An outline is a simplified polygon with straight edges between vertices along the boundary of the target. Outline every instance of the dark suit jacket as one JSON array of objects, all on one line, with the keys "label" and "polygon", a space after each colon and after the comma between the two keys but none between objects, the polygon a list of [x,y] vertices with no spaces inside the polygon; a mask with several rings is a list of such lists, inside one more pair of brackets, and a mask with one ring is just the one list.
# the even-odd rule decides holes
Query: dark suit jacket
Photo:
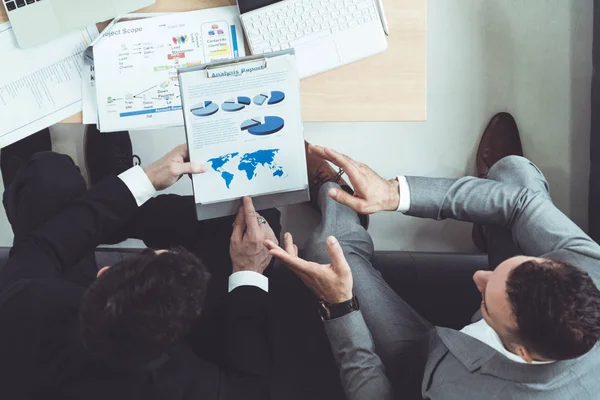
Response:
[{"label": "dark suit jacket", "polygon": [[265,399],[268,395],[267,293],[255,287],[239,287],[227,296],[224,365],[223,370],[200,359],[182,342],[174,344],[165,355],[155,362],[137,370],[127,370],[108,365],[96,359],[84,349],[80,339],[78,321],[79,304],[87,287],[64,279],[63,272],[96,248],[102,239],[114,233],[123,222],[130,219],[137,210],[136,202],[126,185],[117,176],[108,178],[30,234],[15,241],[8,264],[0,272],[0,396],[5,399],[170,399]]}]

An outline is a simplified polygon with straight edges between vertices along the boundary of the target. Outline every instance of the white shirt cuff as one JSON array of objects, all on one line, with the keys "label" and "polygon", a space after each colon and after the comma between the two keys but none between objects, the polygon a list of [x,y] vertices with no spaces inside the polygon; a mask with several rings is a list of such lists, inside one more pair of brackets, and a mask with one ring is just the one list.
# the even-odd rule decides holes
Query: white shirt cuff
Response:
[{"label": "white shirt cuff", "polygon": [[399,183],[399,191],[400,199],[399,206],[397,212],[405,213],[409,211],[411,199],[410,198],[410,189],[407,180],[405,176],[398,176],[397,179]]},{"label": "white shirt cuff", "polygon": [[232,291],[238,287],[243,286],[254,286],[259,288],[268,293],[269,282],[268,278],[261,274],[257,272],[251,271],[240,271],[234,273],[230,275],[229,280],[229,285],[228,292]]},{"label": "white shirt cuff", "polygon": [[156,194],[156,190],[148,177],[144,171],[140,166],[134,166],[118,176],[125,184],[133,195],[138,206],[141,206]]}]

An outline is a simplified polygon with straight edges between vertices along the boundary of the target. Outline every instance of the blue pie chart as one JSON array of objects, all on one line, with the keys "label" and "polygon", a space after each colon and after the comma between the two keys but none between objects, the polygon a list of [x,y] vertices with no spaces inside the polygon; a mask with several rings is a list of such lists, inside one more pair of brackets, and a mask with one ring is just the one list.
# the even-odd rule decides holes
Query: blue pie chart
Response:
[{"label": "blue pie chart", "polygon": [[263,93],[258,95],[253,98],[253,102],[258,106],[262,106],[266,103],[268,105],[274,105],[282,102],[285,98],[285,93],[280,91],[272,91],[269,93]]},{"label": "blue pie chart", "polygon": [[257,136],[264,136],[273,134],[281,130],[285,125],[284,121],[281,117],[273,116],[268,116],[264,117],[259,117],[253,118],[249,120],[244,121],[241,125],[241,130],[243,131],[247,130],[251,134]]},{"label": "blue pie chart", "polygon": [[268,105],[272,105],[277,104],[281,102],[285,99],[285,95],[283,92],[279,91],[272,91],[271,93],[271,97],[269,98]]},{"label": "blue pie chart", "polygon": [[219,106],[211,101],[206,101],[192,107],[190,110],[192,114],[198,117],[204,117],[209,116],[215,114],[219,110]]},{"label": "blue pie chart", "polygon": [[248,97],[240,96],[235,99],[231,99],[224,102],[221,107],[223,111],[230,112],[234,112],[239,111],[245,108],[246,106],[251,104],[251,99]]}]

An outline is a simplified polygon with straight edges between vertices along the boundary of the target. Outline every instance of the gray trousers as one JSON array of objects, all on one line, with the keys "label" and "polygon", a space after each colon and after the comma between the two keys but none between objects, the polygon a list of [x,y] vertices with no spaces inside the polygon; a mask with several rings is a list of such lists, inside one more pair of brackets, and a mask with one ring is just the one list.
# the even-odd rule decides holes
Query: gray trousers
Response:
[{"label": "gray trousers", "polygon": [[[325,245],[327,236],[333,235],[338,239],[353,273],[354,285],[354,294],[358,297],[361,309],[374,341],[376,350],[386,367],[387,375],[391,378],[398,393],[405,394],[405,398],[419,398],[423,370],[427,359],[427,351],[426,334],[434,327],[423,318],[392,289],[383,278],[381,274],[372,264],[374,249],[371,237],[360,224],[358,216],[353,210],[336,202],[327,195],[327,190],[338,185],[329,183],[322,186],[319,196],[319,203],[322,213],[322,221],[313,234],[306,246],[303,256],[308,260],[324,264],[332,262]],[[533,163],[522,157],[510,156],[501,160],[490,169],[486,178],[539,191],[549,194],[547,182],[540,170]],[[503,228],[492,226],[484,226],[488,248],[489,264],[492,269],[506,259],[522,253],[515,244],[510,232]],[[402,377],[399,382],[397,377]]]}]

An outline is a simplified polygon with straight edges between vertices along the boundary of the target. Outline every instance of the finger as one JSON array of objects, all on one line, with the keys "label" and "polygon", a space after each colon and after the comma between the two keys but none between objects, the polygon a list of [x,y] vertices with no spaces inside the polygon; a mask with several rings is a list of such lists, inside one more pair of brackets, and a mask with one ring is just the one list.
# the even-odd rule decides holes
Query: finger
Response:
[{"label": "finger", "polygon": [[246,226],[243,207],[239,207],[233,226],[232,239],[239,242],[243,239],[243,235],[246,228]]},{"label": "finger", "polygon": [[175,163],[175,162],[171,164],[170,172],[174,176],[181,176],[185,174],[198,174],[205,173],[208,169],[206,165],[204,164],[194,162],[180,163]]},{"label": "finger", "polygon": [[341,189],[333,188],[328,191],[328,195],[333,199],[338,202],[349,207],[355,211],[359,213],[366,213],[367,208],[369,204],[366,200],[353,196]]},{"label": "finger", "polygon": [[338,167],[344,170],[352,182],[355,183],[359,178],[358,163],[349,157],[336,151],[332,149],[320,146],[309,144],[308,149],[309,153],[311,154],[329,161]]},{"label": "finger", "polygon": [[181,144],[179,145],[173,149],[171,153],[180,157],[184,161],[188,161],[189,159],[189,150],[187,144]]},{"label": "finger", "polygon": [[299,254],[299,250],[297,246],[297,245],[294,244],[294,254],[297,258]]},{"label": "finger", "polygon": [[310,154],[329,161],[335,165],[340,168],[347,169],[352,168],[351,159],[335,151],[321,146],[309,144],[308,149]]},{"label": "finger", "polygon": [[358,168],[359,164],[354,160],[348,156],[340,153],[332,149],[328,148],[324,148],[325,159],[333,163],[344,170],[352,182],[353,182],[359,178],[359,170]]},{"label": "finger", "polygon": [[252,201],[251,197],[247,196],[243,198],[243,205],[246,225],[248,234],[249,233],[252,235],[259,235],[260,230],[257,218],[257,214]]},{"label": "finger", "polygon": [[287,253],[292,255],[293,256],[297,257],[297,253],[294,249],[295,246],[293,242],[293,238],[291,234],[287,232],[284,236],[284,248]]},{"label": "finger", "polygon": [[307,148],[309,154],[322,158],[325,158],[326,156],[324,151],[324,147],[318,145],[310,144],[309,144]]},{"label": "finger", "polygon": [[[271,227],[268,222],[264,223],[258,225],[263,233],[263,238],[266,239],[270,240],[274,242],[279,245],[279,241]],[[260,217],[260,214],[257,214],[258,217]]]},{"label": "finger", "polygon": [[338,241],[334,236],[329,236],[327,239],[327,245],[328,251],[332,259],[332,263],[337,271],[343,271],[350,270],[349,266],[346,260],[342,250],[341,246]]},{"label": "finger", "polygon": [[288,265],[293,271],[308,275],[312,275],[314,271],[310,266],[308,262],[292,255],[288,253],[283,249],[277,245],[272,241],[266,239],[265,244],[270,251],[270,254],[279,259]]}]

